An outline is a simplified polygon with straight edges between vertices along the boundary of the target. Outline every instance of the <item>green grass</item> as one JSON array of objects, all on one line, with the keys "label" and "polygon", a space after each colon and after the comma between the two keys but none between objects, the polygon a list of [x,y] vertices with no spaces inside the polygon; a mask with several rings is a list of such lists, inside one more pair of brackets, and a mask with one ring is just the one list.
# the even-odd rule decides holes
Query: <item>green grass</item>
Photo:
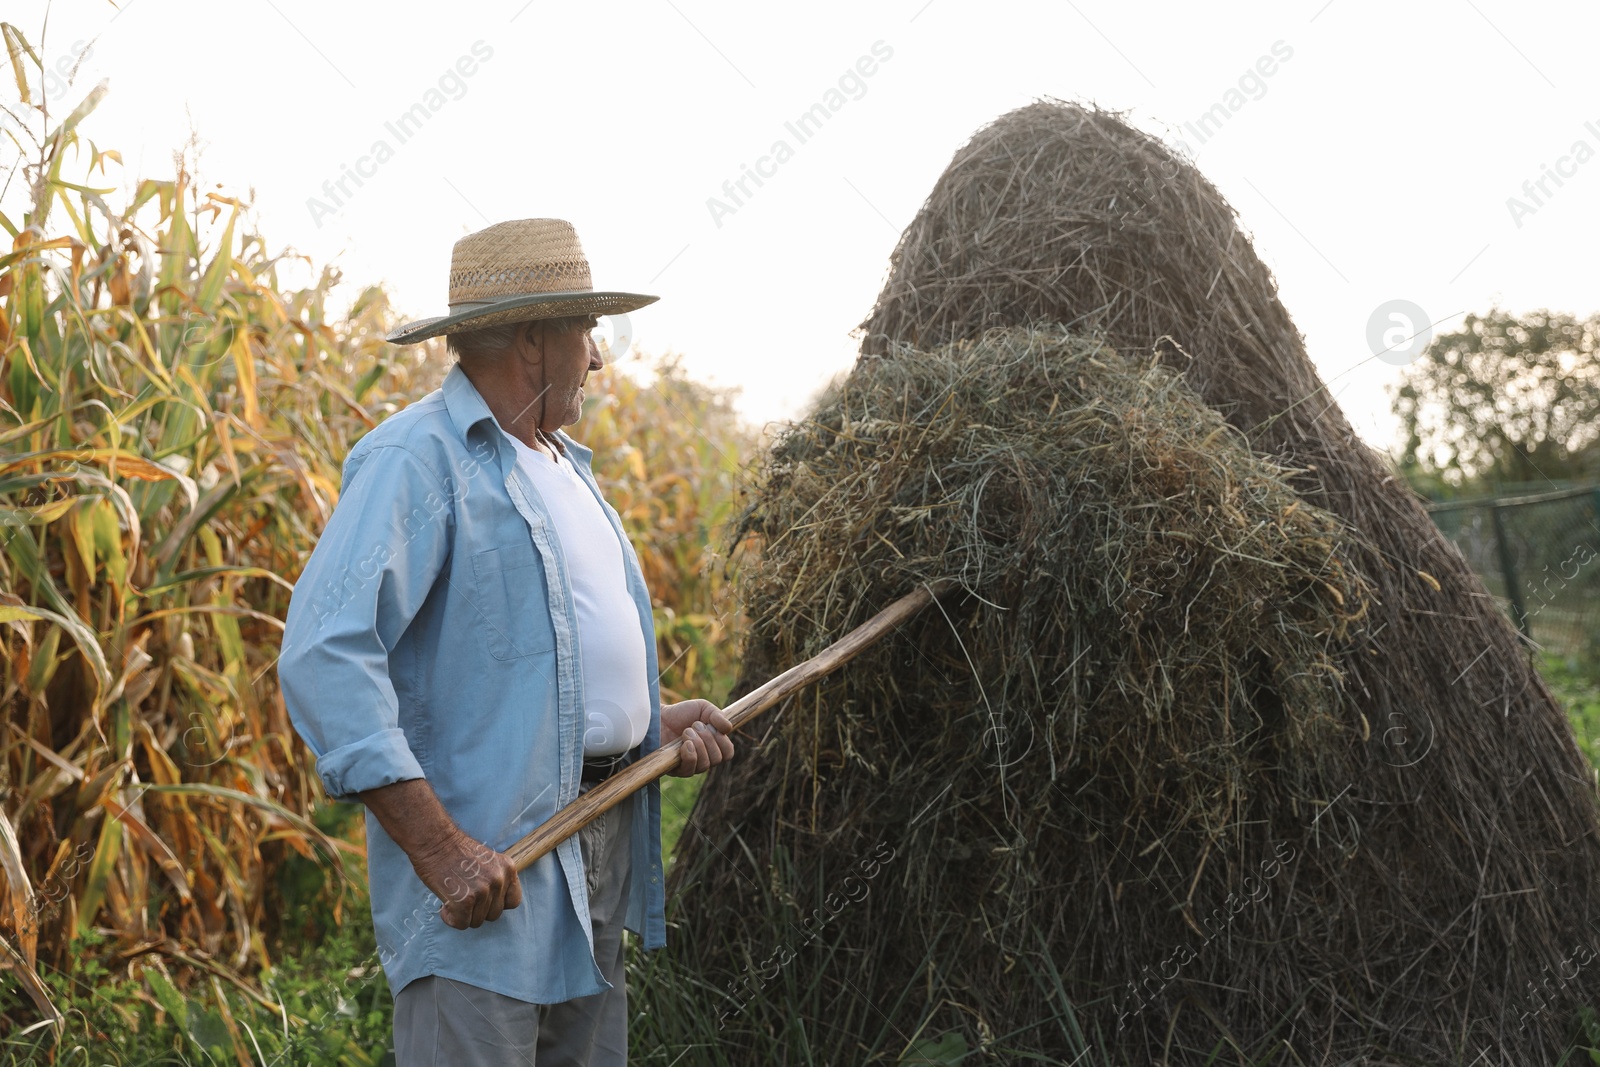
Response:
[{"label": "green grass", "polygon": [[1566,709],[1580,747],[1596,767],[1600,769],[1600,668],[1586,668],[1575,659],[1547,655],[1542,661],[1541,672],[1557,698]]},{"label": "green grass", "polygon": [[[249,1063],[261,1067],[328,1065],[375,1067],[394,1063],[389,1048],[392,1024],[392,998],[378,959],[370,921],[345,921],[317,946],[280,959],[259,973],[257,996],[210,975],[180,991],[160,968],[147,968],[135,979],[108,973],[95,961],[102,942],[96,934],[74,943],[74,955],[86,960],[75,975],[42,968],[41,973],[67,1018],[65,1038],[51,1061],[49,1033],[44,1031],[0,1038],[0,1065],[47,1063],[110,1065],[185,1065]],[[18,997],[15,989],[5,989],[0,999]]]},{"label": "green grass", "polygon": [[669,776],[661,780],[662,801],[661,810],[663,856],[669,869],[676,845],[685,828],[704,779],[703,774],[689,778]]}]

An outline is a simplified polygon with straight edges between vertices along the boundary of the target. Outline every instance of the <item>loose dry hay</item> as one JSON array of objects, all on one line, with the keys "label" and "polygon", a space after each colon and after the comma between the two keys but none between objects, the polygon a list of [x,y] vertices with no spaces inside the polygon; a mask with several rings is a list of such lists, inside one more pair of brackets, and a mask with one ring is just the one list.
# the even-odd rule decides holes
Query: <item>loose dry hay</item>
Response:
[{"label": "loose dry hay", "polygon": [[[1228,849],[1264,771],[1291,805],[1327,798],[1340,696],[1329,646],[1359,614],[1360,588],[1339,554],[1337,520],[1299,501],[1278,468],[1252,454],[1240,436],[1166,370],[1054,328],[995,333],[932,355],[913,351],[866,364],[813,416],[773,448],[740,528],[760,546],[758,560],[742,572],[741,597],[755,633],[769,639],[782,663],[807,659],[905,590],[951,576],[972,595],[912,628],[918,643],[897,642],[809,698],[826,712],[805,725],[818,763],[849,753],[865,774],[903,786],[929,774],[941,788],[952,754],[973,743],[975,793],[992,792],[998,818],[1011,792],[1065,803],[1053,790],[1067,787],[1098,825],[1126,824],[1122,847],[1141,849],[1174,833],[1197,834],[1197,848]],[[1043,773],[1043,781],[1008,781],[1024,768]],[[1006,862],[1031,864],[1039,858],[1016,852]]]},{"label": "loose dry hay", "polygon": [[[1302,849],[1316,818],[1350,777],[1350,710],[1333,657],[1366,610],[1365,587],[1348,565],[1340,523],[1299,499],[1284,476],[1166,368],[1056,327],[1000,331],[929,354],[909,349],[861,364],[808,421],[786,433],[767,457],[740,528],[753,548],[740,582],[753,637],[776,664],[806,659],[906,590],[947,577],[961,582],[960,592],[806,695],[778,721],[773,739],[724,794],[737,804],[737,848],[776,862],[778,897],[803,906],[813,877],[830,887],[880,840],[904,856],[875,891],[828,923],[824,937],[843,951],[817,976],[839,999],[815,1024],[842,1034],[871,1015],[851,989],[903,989],[930,957],[941,995],[968,1007],[935,1025],[1001,1034],[1059,1013],[1044,989],[1015,981],[1016,961],[1046,952],[1098,990],[1110,1019],[1141,1014],[1128,979],[1226,917],[1228,895],[1284,841]],[[791,927],[785,910],[750,915],[748,890],[719,858],[737,853],[720,842],[699,874],[694,921],[739,931],[738,941],[696,940],[702,977],[738,974]],[[1313,834],[1331,852],[1355,848],[1344,822],[1330,817]],[[746,1010],[743,1025],[783,1026],[771,1005]],[[1055,1025],[1022,1047],[1061,1050]],[[1229,950],[1219,944],[1193,974],[1217,971]]]},{"label": "loose dry hay", "polygon": [[[1332,403],[1230,206],[1199,173],[1112,114],[1046,100],[999,118],[959,151],[900,244],[851,381],[775,451],[751,505],[750,530],[765,539],[747,596],[757,624],[746,647],[746,685],[796,661],[920,580],[952,573],[972,592],[819,688],[771,723],[764,745],[707,782],[694,821],[713,835],[686,834],[674,872],[680,949],[696,979],[724,988],[794,936],[783,920],[811,912],[877,841],[892,841],[899,857],[783,968],[791,1020],[776,1001],[754,999],[720,1037],[737,1061],[741,1032],[791,1033],[818,1062],[855,1062],[868,1036],[962,1030],[972,1041],[1069,1059],[1079,1044],[1070,1015],[1115,1062],[1201,1062],[1217,1047],[1324,1062],[1554,1062],[1580,1005],[1600,1005],[1600,964],[1572,975],[1572,961],[1595,946],[1600,859],[1593,778],[1560,711],[1476,577]],[[1120,356],[1048,331],[986,339],[979,349],[911,354],[996,327],[1052,322],[1106,341]],[[992,375],[961,378],[942,410],[926,401],[973,350],[1060,358],[996,362]],[[1153,350],[1199,394],[1200,405],[1138,358]],[[1207,406],[1286,472],[1250,458]]]}]

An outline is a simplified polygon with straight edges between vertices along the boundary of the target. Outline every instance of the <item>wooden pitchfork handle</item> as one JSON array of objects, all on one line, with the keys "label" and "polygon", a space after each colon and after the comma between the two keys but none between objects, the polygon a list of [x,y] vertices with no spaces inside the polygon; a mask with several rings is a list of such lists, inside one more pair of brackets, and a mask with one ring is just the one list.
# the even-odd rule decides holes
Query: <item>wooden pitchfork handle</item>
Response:
[{"label": "wooden pitchfork handle", "polygon": [[[953,587],[957,583],[947,579],[923,587],[899,599],[811,659],[795,665],[722,710],[735,729],[794,692],[832,673]],[[654,751],[618,771],[565,806],[506,851],[518,871],[524,870],[574,833],[647,784],[667,774],[679,765],[681,739]]]}]

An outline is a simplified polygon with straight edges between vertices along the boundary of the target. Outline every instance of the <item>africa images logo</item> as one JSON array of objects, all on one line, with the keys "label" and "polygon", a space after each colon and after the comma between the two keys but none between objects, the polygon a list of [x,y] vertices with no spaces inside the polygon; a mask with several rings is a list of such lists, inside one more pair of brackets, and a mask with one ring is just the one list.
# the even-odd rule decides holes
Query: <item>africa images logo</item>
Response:
[{"label": "africa images logo", "polygon": [[471,55],[461,55],[452,67],[446,69],[412,106],[384,124],[385,131],[395,142],[379,136],[369,147],[369,151],[356,159],[354,165],[341,164],[341,174],[322,183],[323,198],[314,196],[307,198],[307,207],[315,224],[321,229],[324,218],[335,214],[355,196],[351,185],[358,189],[378,174],[378,168],[395,158],[396,148],[416,136],[428,121],[449,103],[463,98],[468,92],[467,81],[494,56],[493,48],[480,39],[470,47]]},{"label": "africa images logo", "polygon": [[[852,67],[846,69],[818,101],[791,121],[784,122],[784,129],[794,140],[796,145],[803,145],[821,131],[825,123],[851,100],[861,100],[868,91],[867,80],[894,56],[894,49],[881,39],[872,44],[869,55],[861,55]],[[707,198],[706,204],[712,220],[718,228],[722,227],[724,217],[733,214],[753,196],[750,183],[759,188],[778,173],[778,167],[795,157],[795,146],[781,136],[770,145],[768,153],[757,158],[753,167],[743,163],[740,177],[723,182],[721,191],[726,199],[713,196]]]}]

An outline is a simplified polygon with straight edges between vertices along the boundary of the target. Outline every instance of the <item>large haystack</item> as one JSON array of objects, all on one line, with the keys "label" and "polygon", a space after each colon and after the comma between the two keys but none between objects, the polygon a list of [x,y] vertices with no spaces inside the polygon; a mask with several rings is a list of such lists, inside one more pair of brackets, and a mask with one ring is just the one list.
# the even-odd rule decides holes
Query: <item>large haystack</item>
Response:
[{"label": "large haystack", "polygon": [[[1114,115],[1046,100],[1000,118],[959,151],[895,251],[892,274],[870,319],[855,383],[909,358],[892,341],[928,349],[996,327],[1051,321],[1103,336],[1125,356],[1154,351],[1258,450],[1285,466],[1309,516],[1322,507],[1343,522],[1352,582],[1369,581],[1372,599],[1356,633],[1329,651],[1349,701],[1319,702],[1332,673],[1300,668],[1306,645],[1261,643],[1287,610],[1294,638],[1319,632],[1278,593],[1245,599],[1262,617],[1240,634],[1224,612],[1238,609],[1237,573],[1199,595],[1187,563],[1118,568],[1121,524],[1074,517],[1079,493],[1170,548],[1200,520],[1185,512],[1131,513],[1167,497],[1136,477],[1117,483],[1155,496],[1109,496],[1111,471],[1031,465],[1008,447],[917,485],[928,508],[988,484],[1034,519],[1033,527],[985,526],[986,507],[966,518],[988,542],[1028,546],[1070,521],[1074,537],[1012,569],[971,570],[984,554],[959,551],[943,563],[977,594],[900,642],[785,713],[763,746],[708,782],[678,869],[680,945],[692,944],[698,977],[722,986],[754,963],[806,1016],[786,1024],[820,1062],[851,1062],[893,1036],[961,1029],[970,1041],[1073,1058],[1077,1024],[1107,1062],[1199,1062],[1221,1043],[1231,1062],[1291,1051],[1302,1062],[1554,1063],[1579,1005],[1600,1006],[1600,962],[1573,969],[1600,945],[1600,857],[1593,778],[1561,713],[1477,579],[1334,405],[1227,201],[1196,171]],[[888,499],[855,501],[864,525],[849,530],[793,514],[793,534],[770,525],[800,490],[769,478],[753,504],[770,542],[837,576],[789,571],[796,592],[755,631],[746,665],[752,683],[895,594],[892,565],[868,574],[849,554],[884,561],[943,515],[900,501],[902,525],[881,525]],[[807,916],[882,839],[897,851],[862,903],[848,906],[780,968],[763,956],[785,947],[764,913],[776,900]],[[1016,664],[1039,660],[1052,624],[1073,635],[1073,661],[1007,675],[1003,690],[976,692],[951,653],[991,666],[1004,640]],[[1098,579],[1104,600],[1063,599],[1056,617],[1025,610],[1039,581],[1085,590]],[[1217,656],[1196,676],[1184,670],[1178,646],[1130,637],[1149,627],[1170,639],[1182,608],[1184,640]],[[1078,383],[1055,406],[1091,405],[1118,391],[1078,359]],[[1180,462],[1166,493],[1204,495],[1194,466]],[[727,1033],[776,1027],[752,1000]],[[1027,504],[1028,485],[1062,479],[1050,508]],[[1134,469],[1166,469],[1155,454],[1110,450]],[[997,423],[953,404],[979,438]],[[1288,530],[1264,539],[1292,556]],[[1111,419],[1140,424],[1135,405]]]}]

